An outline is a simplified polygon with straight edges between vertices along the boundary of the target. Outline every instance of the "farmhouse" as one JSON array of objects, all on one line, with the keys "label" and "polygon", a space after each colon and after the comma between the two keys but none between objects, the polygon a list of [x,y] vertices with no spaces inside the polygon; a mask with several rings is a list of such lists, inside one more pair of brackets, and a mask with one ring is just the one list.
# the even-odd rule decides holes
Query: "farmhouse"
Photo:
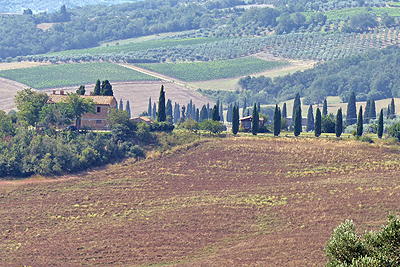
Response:
[{"label": "farmhouse", "polygon": [[[83,98],[88,98],[92,99],[95,104],[95,114],[91,113],[87,113],[82,116],[80,123],[80,127],[87,127],[93,130],[108,130],[108,126],[106,122],[106,118],[109,112],[109,108],[117,108],[117,102],[114,96],[93,95],[92,91],[89,95],[79,95]],[[62,101],[66,99],[67,96],[62,89],[58,95],[54,89],[47,102],[49,104],[57,103]]]},{"label": "farmhouse", "polygon": [[[244,129],[249,130],[251,129],[252,119],[252,115],[250,116],[244,117],[240,119],[239,118],[240,124],[240,126]],[[264,119],[265,118],[261,117],[259,119],[259,125],[261,128],[264,124]]]},{"label": "farmhouse", "polygon": [[130,119],[130,120],[136,123],[143,123],[143,122],[150,126],[150,125],[154,123],[148,118],[143,116],[139,116],[141,117]]}]

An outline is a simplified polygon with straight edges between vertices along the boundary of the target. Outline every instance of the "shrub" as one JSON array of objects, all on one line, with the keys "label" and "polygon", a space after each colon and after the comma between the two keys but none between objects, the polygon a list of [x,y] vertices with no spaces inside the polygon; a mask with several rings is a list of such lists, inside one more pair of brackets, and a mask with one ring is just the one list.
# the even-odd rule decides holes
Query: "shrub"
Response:
[{"label": "shrub", "polygon": [[400,142],[400,122],[397,123],[393,125],[394,126],[389,127],[388,132],[389,135],[393,137],[398,139]]},{"label": "shrub", "polygon": [[371,137],[367,136],[362,136],[362,138],[361,136],[359,140],[362,142],[373,143],[374,143],[374,142]]}]

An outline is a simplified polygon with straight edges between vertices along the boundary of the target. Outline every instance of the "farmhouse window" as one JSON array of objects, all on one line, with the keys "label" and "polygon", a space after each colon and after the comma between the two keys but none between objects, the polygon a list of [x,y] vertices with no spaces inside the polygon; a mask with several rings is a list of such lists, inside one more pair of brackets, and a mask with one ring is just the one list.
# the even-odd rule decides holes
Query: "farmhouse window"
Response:
[{"label": "farmhouse window", "polygon": [[101,107],[97,107],[97,113],[100,113],[101,111]]},{"label": "farmhouse window", "polygon": [[102,120],[96,120],[96,124],[101,124],[102,122]]}]

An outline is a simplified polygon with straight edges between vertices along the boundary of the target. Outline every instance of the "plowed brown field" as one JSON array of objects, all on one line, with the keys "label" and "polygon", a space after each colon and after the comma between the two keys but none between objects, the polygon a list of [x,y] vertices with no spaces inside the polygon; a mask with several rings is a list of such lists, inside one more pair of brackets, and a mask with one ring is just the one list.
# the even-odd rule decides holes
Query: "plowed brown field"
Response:
[{"label": "plowed brown field", "polygon": [[323,266],[325,262],[323,248],[335,227],[346,219],[353,219],[361,231],[379,228],[385,221],[389,212],[398,214],[400,197],[400,156],[398,147],[362,143],[354,141],[286,138],[261,138],[234,137],[204,141],[194,146],[136,163],[129,161],[91,172],[54,181],[0,182],[0,266],[75,266],[88,265],[111,266],[147,266],[151,265],[198,266]]}]

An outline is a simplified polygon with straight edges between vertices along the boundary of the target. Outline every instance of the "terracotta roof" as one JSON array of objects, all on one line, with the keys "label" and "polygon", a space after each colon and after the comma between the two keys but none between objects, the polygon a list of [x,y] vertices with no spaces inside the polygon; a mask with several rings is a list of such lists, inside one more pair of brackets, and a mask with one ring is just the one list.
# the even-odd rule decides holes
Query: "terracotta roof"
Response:
[{"label": "terracotta roof", "polygon": [[[111,105],[114,98],[114,96],[102,96],[97,95],[93,96],[87,95],[78,95],[82,98],[88,98],[92,99],[94,103],[102,105]],[[60,102],[65,99],[66,99],[67,95],[55,94],[50,94],[47,103],[56,103]]]}]

